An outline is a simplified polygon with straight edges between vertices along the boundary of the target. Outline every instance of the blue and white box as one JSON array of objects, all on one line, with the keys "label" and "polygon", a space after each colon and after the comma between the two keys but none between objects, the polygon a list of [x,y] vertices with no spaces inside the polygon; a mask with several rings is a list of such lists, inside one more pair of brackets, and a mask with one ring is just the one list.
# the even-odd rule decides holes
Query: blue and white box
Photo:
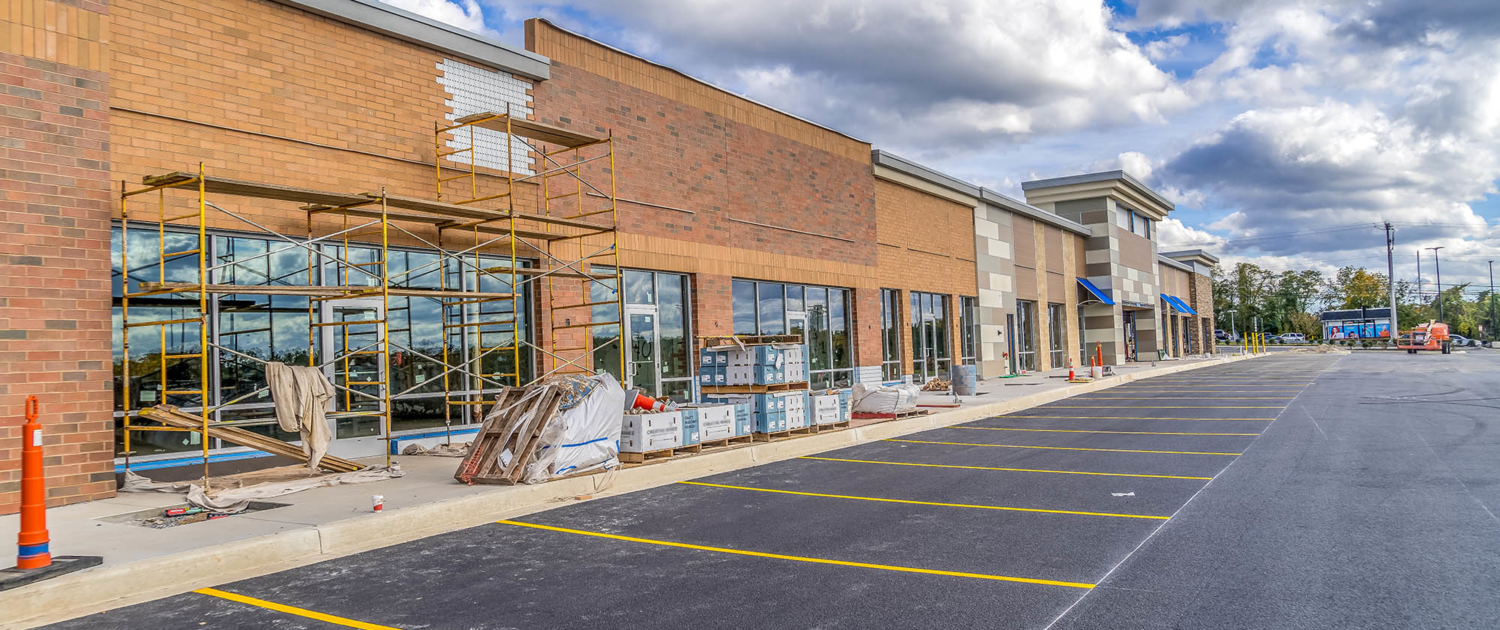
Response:
[{"label": "blue and white box", "polygon": [[683,436],[682,427],[682,414],[676,411],[671,412],[647,414],[627,414],[623,416],[620,448],[621,452],[641,453],[679,447]]},{"label": "blue and white box", "polygon": [[680,446],[692,446],[700,443],[699,414],[699,410],[691,407],[685,407],[678,410],[681,415],[681,437]]}]

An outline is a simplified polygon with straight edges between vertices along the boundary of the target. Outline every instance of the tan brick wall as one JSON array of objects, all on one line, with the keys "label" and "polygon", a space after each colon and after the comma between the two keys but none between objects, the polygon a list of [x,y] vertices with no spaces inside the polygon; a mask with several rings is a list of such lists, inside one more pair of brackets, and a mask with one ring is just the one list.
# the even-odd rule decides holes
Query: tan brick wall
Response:
[{"label": "tan brick wall", "polygon": [[48,505],[59,505],[112,496],[114,489],[110,380],[109,171],[108,8],[101,2],[7,1],[0,10],[0,123],[5,132],[0,141],[0,324],[0,515],[19,508],[20,444],[23,405],[28,395],[38,396]]},{"label": "tan brick wall", "polygon": [[[947,295],[949,303],[948,334],[950,357],[956,362],[961,355],[958,316],[962,296],[977,297],[973,208],[896,183],[878,179],[875,185],[878,275],[881,288],[899,289],[902,374],[913,373],[910,301],[912,291]],[[875,357],[880,357],[878,291],[875,295],[874,313]]]}]

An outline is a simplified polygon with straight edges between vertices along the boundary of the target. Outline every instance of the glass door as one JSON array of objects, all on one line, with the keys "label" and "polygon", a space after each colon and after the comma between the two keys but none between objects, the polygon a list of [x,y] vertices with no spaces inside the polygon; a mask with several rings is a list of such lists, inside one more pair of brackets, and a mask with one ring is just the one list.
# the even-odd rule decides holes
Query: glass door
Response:
[{"label": "glass door", "polygon": [[336,386],[337,391],[330,410],[339,415],[335,424],[335,437],[340,439],[376,436],[383,434],[382,415],[385,410],[382,389],[385,385],[387,367],[382,353],[384,306],[380,298],[356,298],[341,300],[328,300],[320,303],[320,363],[326,377]]},{"label": "glass door", "polygon": [[627,357],[627,387],[634,387],[652,395],[659,391],[660,376],[658,316],[654,307],[646,308],[627,305],[626,314],[627,323],[625,336]]}]

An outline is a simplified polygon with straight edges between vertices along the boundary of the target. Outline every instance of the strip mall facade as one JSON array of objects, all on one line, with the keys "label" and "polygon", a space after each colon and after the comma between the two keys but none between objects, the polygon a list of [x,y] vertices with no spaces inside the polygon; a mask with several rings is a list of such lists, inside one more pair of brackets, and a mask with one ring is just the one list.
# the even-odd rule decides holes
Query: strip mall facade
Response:
[{"label": "strip mall facade", "polygon": [[[614,138],[628,380],[649,391],[682,399],[695,397],[695,338],[704,334],[802,334],[808,339],[813,388],[946,377],[955,365],[974,365],[982,378],[1080,365],[1097,355],[1107,366],[1213,351],[1210,253],[1158,252],[1156,225],[1174,209],[1171,203],[1121,171],[1026,182],[1023,201],[967,183],[873,147],[869,143],[729,93],[673,70],[534,19],[527,23],[524,51],[368,0],[42,1],[13,4],[0,25],[10,34],[0,49],[0,74],[6,86],[3,196],[0,196],[0,406],[18,410],[27,394],[42,400],[50,506],[111,496],[122,464],[121,294],[137,279],[121,277],[121,256],[129,255],[131,269],[151,269],[153,256],[178,250],[173,232],[132,228],[122,237],[121,184],[139,185],[143,177],[198,167],[221,177],[351,193],[384,188],[394,194],[432,197],[434,162],[465,139],[433,143],[433,126],[483,111],[509,111],[557,127]],[[211,225],[208,258],[216,263],[258,257],[260,267],[235,267],[246,293],[215,297],[208,338],[215,344],[287,363],[308,354],[306,297],[256,294],[253,285],[324,282],[326,270],[304,258],[267,255],[275,243],[229,220]],[[339,422],[333,453],[360,457],[396,437],[418,440],[443,427],[442,403],[430,390],[397,400],[391,434],[355,419]],[[201,444],[176,433],[141,438],[132,446],[132,469],[167,478],[201,473]],[[536,156],[482,134],[473,151],[444,159],[473,160],[494,186],[495,172],[531,174],[540,168]],[[13,412],[0,424],[0,514],[18,509],[20,425]],[[210,407],[232,399],[265,376],[227,352],[211,365]],[[392,335],[405,335],[411,346],[440,335],[433,311],[415,300],[392,303]],[[293,235],[304,229],[306,214],[248,200],[225,207],[268,228]],[[189,410],[203,400],[168,400],[166,380],[132,376],[131,409],[167,400]],[[198,332],[129,339],[132,357],[175,353]],[[270,464],[260,454],[233,447],[214,448],[212,464],[222,472]],[[521,336],[544,339],[550,333],[541,296],[528,293]],[[270,401],[252,400],[215,411],[217,422],[266,417]],[[423,382],[431,369],[411,357],[390,357],[394,381]],[[156,259],[151,271],[168,279],[197,275],[196,258]],[[435,255],[415,241],[399,242],[403,265],[416,268]],[[546,358],[530,355],[516,369],[525,378],[546,368]],[[166,318],[182,306],[169,299],[142,306]]]}]

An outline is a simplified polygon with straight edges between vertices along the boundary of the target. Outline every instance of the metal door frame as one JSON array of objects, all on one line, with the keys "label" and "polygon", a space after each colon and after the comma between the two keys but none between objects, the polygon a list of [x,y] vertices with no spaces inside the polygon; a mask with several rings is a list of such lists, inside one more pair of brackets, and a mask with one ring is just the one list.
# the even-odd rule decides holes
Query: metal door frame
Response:
[{"label": "metal door frame", "polygon": [[626,304],[624,308],[624,319],[621,332],[622,348],[625,353],[626,372],[624,381],[627,388],[635,387],[636,365],[634,358],[632,316],[647,315],[651,316],[653,339],[653,356],[651,362],[654,372],[654,386],[648,394],[653,397],[660,396],[662,379],[660,319],[659,310],[657,304]]},{"label": "metal door frame", "polygon": [[[386,427],[383,422],[376,435],[338,438],[338,420],[333,420],[331,428],[335,438],[329,444],[328,453],[347,458],[375,456],[381,454],[387,446]],[[377,315],[376,320],[384,320],[387,316],[382,298],[351,298],[320,301],[319,306],[319,322],[334,322],[334,311],[339,308],[372,309]],[[318,363],[323,365],[324,375],[333,383],[337,383],[337,360],[329,361],[326,357],[338,355],[329,353],[333,348],[338,329],[347,331],[346,327],[332,326],[322,326],[319,335],[320,350]],[[377,354],[360,356],[376,356],[377,360],[379,380],[386,382],[386,387],[390,387],[389,358]],[[336,394],[327,407],[328,412],[337,412],[341,394]],[[373,323],[376,327],[377,340],[386,327]],[[376,409],[385,412],[385,404],[383,395]]]}]

